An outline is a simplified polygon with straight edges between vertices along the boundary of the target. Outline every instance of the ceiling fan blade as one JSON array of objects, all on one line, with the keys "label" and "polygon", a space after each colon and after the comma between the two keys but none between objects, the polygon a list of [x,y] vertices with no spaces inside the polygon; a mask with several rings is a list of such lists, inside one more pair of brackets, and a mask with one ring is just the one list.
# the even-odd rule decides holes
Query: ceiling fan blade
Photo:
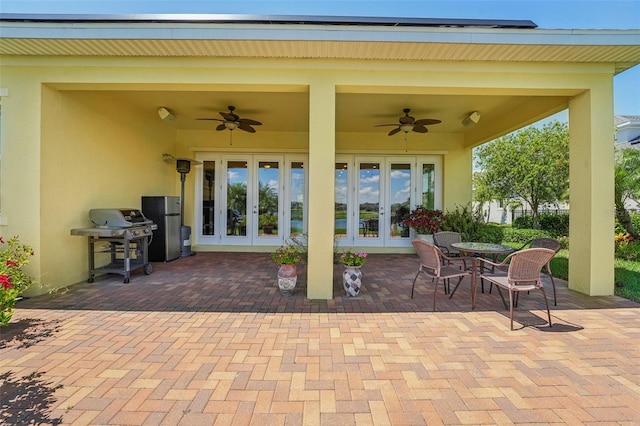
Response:
[{"label": "ceiling fan blade", "polygon": [[196,118],[196,120],[202,120],[219,121],[223,121],[225,120],[214,118]]},{"label": "ceiling fan blade", "polygon": [[240,122],[239,126],[238,124],[238,129],[251,133],[255,133],[257,131],[248,124],[243,122]]},{"label": "ceiling fan blade", "polygon": [[431,125],[441,123],[441,120],[433,119],[419,119],[414,122],[415,125]]},{"label": "ceiling fan blade", "polygon": [[373,126],[375,127],[391,126],[398,126],[398,124],[382,124],[378,125]]},{"label": "ceiling fan blade", "polygon": [[400,127],[396,127],[398,128],[391,130],[388,134],[388,136],[391,136],[401,131]]},{"label": "ceiling fan blade", "polygon": [[244,118],[240,118],[239,121],[240,124],[257,125],[262,125],[262,123],[258,121],[250,119]]},{"label": "ceiling fan blade", "polygon": [[225,130],[226,128],[225,124],[223,123],[219,125],[216,128],[216,130],[221,131],[221,130]]},{"label": "ceiling fan blade", "polygon": [[425,127],[421,125],[414,125],[412,131],[419,133],[427,133],[428,131],[429,130]]},{"label": "ceiling fan blade", "polygon": [[234,122],[239,120],[239,116],[236,115],[236,114],[224,112],[219,112],[219,114],[223,117],[225,121],[232,121]]}]

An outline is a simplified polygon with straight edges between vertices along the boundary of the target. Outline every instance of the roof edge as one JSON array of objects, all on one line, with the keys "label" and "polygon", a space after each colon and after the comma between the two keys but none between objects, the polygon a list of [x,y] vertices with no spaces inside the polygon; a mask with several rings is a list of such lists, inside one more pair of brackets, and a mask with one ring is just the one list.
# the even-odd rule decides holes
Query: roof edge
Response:
[{"label": "roof edge", "polygon": [[430,18],[385,17],[322,16],[298,15],[223,14],[79,14],[24,14],[0,13],[0,21],[11,22],[66,22],[70,23],[91,22],[107,23],[112,22],[134,22],[138,23],[149,22],[184,23],[233,23],[256,24],[300,24],[333,25],[393,26],[424,27],[465,27],[537,29],[537,24],[529,20],[474,19]]}]

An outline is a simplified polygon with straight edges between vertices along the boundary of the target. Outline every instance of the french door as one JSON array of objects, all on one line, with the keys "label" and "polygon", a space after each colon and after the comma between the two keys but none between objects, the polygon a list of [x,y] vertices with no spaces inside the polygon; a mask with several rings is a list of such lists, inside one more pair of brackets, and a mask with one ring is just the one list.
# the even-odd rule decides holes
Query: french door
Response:
[{"label": "french door", "polygon": [[412,232],[403,222],[413,208],[420,205],[430,209],[442,209],[442,189],[441,156],[372,157],[352,157],[340,156],[336,159],[335,176],[335,232],[339,246],[398,247],[410,246],[413,237]]},{"label": "french door", "polygon": [[302,235],[306,230],[306,210],[307,182],[304,165],[306,160],[297,156],[232,154],[224,155],[201,154],[197,158],[202,161],[203,165],[197,176],[199,186],[196,196],[197,204],[201,206],[202,213],[197,215],[196,220],[197,235],[195,240],[200,244],[215,244],[252,246],[259,245],[282,245],[288,236]]}]

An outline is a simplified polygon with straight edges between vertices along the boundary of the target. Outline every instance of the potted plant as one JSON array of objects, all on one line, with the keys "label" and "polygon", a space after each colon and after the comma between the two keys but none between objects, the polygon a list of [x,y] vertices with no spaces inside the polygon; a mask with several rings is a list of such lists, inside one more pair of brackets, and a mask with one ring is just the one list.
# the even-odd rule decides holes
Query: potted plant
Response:
[{"label": "potted plant", "polygon": [[278,220],[277,216],[270,214],[262,214],[259,218],[259,225],[262,229],[265,234],[273,234],[273,229],[277,224]]},{"label": "potted plant", "polygon": [[340,259],[345,267],[343,274],[343,286],[348,297],[357,297],[360,291],[362,283],[362,272],[360,268],[366,261],[367,253],[359,252],[354,252],[349,249],[340,255]]},{"label": "potted plant", "polygon": [[437,232],[445,221],[443,211],[426,209],[422,206],[419,206],[410,212],[409,216],[404,220],[404,224],[413,229],[416,233],[418,238],[424,239],[432,243],[433,243],[433,239],[432,235]]},{"label": "potted plant", "polygon": [[302,258],[299,252],[295,247],[289,246],[282,246],[270,255],[273,261],[280,265],[277,275],[278,277],[278,284],[281,294],[289,296],[293,294],[297,281],[297,274],[296,263],[300,262]]}]

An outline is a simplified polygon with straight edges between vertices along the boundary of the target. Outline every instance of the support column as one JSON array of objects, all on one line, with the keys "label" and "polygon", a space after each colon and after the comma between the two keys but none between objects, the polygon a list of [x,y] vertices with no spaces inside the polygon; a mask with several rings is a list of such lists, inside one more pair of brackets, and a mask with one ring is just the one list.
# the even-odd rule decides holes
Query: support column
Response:
[{"label": "support column", "polygon": [[333,299],[333,248],[334,224],[335,148],[335,83],[319,78],[310,84],[309,167],[309,202],[307,298],[312,299]]},{"label": "support column", "polygon": [[593,296],[614,294],[614,180],[613,176],[614,164],[614,144],[612,82],[611,78],[602,77],[590,90],[572,99],[569,104],[570,146],[570,241],[569,288]]}]

